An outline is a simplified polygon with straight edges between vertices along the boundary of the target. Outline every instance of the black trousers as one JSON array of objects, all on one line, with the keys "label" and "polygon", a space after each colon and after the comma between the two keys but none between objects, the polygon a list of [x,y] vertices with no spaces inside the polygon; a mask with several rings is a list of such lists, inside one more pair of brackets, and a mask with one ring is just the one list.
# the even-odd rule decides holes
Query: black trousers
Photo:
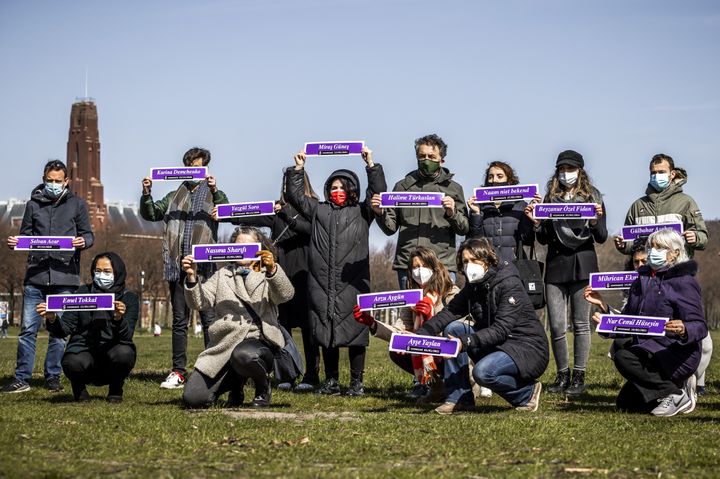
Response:
[{"label": "black trousers", "polygon": [[183,401],[188,408],[208,408],[225,392],[232,391],[241,394],[245,383],[248,378],[253,380],[256,391],[256,396],[266,393],[270,389],[269,374],[273,368],[274,355],[271,348],[265,341],[257,339],[246,339],[236,346],[233,351],[229,362],[217,376],[212,378],[195,369],[189,377],[183,391]]},{"label": "black trousers", "polygon": [[[302,382],[315,385],[319,383],[320,357],[320,348],[313,339],[311,330],[308,326],[301,329],[305,366],[305,373]],[[291,328],[287,330],[291,333]]]},{"label": "black trousers", "polygon": [[65,353],[61,362],[63,370],[71,383],[75,400],[88,384],[95,385],[109,385],[108,395],[122,396],[124,381],[129,375],[136,362],[136,353],[133,347],[123,344],[118,344],[106,350],[88,351],[77,353]]},{"label": "black trousers", "polygon": [[[186,373],[187,355],[187,336],[190,317],[190,311],[185,301],[184,290],[183,284],[185,280],[185,273],[181,272],[179,281],[168,281],[172,308],[172,370],[180,373],[184,375]],[[214,322],[215,316],[214,310],[199,311],[200,320],[203,328],[204,342],[206,349],[209,342],[208,328]]]},{"label": "black trousers", "polygon": [[[351,379],[361,380],[362,382],[365,362],[366,347],[362,346],[350,346],[348,349],[350,364]],[[327,348],[323,347],[322,350],[326,379],[339,379],[339,361],[340,347]]]}]

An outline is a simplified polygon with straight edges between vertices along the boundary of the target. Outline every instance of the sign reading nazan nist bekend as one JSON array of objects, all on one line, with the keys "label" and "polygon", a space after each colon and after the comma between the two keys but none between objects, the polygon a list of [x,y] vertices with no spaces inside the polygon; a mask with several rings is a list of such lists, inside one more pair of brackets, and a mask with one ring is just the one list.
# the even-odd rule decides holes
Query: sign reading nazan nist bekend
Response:
[{"label": "sign reading nazan nist bekend", "polygon": [[193,245],[193,258],[195,262],[218,262],[242,260],[255,260],[259,259],[256,255],[261,249],[261,243],[231,243],[227,244],[215,244]]},{"label": "sign reading nazan nist bekend", "polygon": [[274,201],[261,201],[257,202],[248,202],[240,203],[222,204],[217,206],[217,213],[218,219],[242,217],[255,216],[270,215],[274,215]]},{"label": "sign reading nazan nist bekend", "polygon": [[151,179],[154,181],[179,181],[196,179],[201,180],[205,179],[207,176],[207,167],[164,167],[159,168],[151,168]]},{"label": "sign reading nazan nist bekend", "polygon": [[596,219],[596,213],[595,204],[591,203],[538,203],[534,205],[533,213],[534,219]]},{"label": "sign reading nazan nist bekend", "polygon": [[450,357],[456,357],[460,349],[460,341],[456,338],[452,339],[434,336],[427,336],[408,334],[393,333],[390,340],[389,351],[414,354]]},{"label": "sign reading nazan nist bekend", "polygon": [[646,237],[655,232],[664,229],[671,229],[676,231],[681,234],[683,233],[683,224],[678,222],[676,223],[653,224],[643,225],[634,225],[622,227],[621,235],[624,241],[631,241],[642,237]]},{"label": "sign reading nazan nist bekend", "polygon": [[520,200],[531,201],[538,192],[538,184],[528,184],[526,185],[516,185],[494,186],[475,188],[474,193],[476,199],[476,203],[501,202],[519,201]]},{"label": "sign reading nazan nist bekend", "polygon": [[414,306],[422,298],[423,292],[421,289],[415,289],[411,290],[406,290],[383,292],[364,294],[357,295],[357,303],[362,311],[378,309],[386,309],[390,308]]},{"label": "sign reading nazan nist bekend", "polygon": [[360,155],[364,146],[364,141],[326,141],[322,142],[311,142],[305,143],[304,151],[307,156],[323,156],[346,155]]},{"label": "sign reading nazan nist bekend", "polygon": [[42,250],[65,251],[71,251],[75,250],[72,244],[74,237],[70,236],[18,236],[17,238],[18,242],[14,249],[17,250]]},{"label": "sign reading nazan nist bekend", "polygon": [[601,315],[601,320],[596,329],[597,332],[602,333],[627,334],[649,336],[665,336],[665,325],[668,320],[667,318],[638,316],[624,315],[616,315],[608,314],[606,315]]},{"label": "sign reading nazan nist bekend", "polygon": [[46,297],[47,311],[54,311],[58,312],[69,311],[86,311],[113,310],[114,306],[115,294],[60,294],[58,295],[49,295]]}]

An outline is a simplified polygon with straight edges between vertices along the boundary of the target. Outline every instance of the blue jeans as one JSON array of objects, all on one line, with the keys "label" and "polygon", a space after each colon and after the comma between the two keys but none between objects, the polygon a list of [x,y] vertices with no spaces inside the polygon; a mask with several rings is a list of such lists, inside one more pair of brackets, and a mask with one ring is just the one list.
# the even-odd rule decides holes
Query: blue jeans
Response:
[{"label": "blue jeans", "polygon": [[[24,297],[23,312],[18,344],[15,378],[28,384],[34,367],[37,335],[40,327],[44,320],[36,311],[37,304],[46,302],[46,296],[50,294],[64,294],[71,293],[77,288],[69,286],[43,286],[24,285]],[[65,346],[65,340],[50,334],[44,366],[44,373],[46,381],[51,378],[59,378],[62,372],[61,361]]]}]

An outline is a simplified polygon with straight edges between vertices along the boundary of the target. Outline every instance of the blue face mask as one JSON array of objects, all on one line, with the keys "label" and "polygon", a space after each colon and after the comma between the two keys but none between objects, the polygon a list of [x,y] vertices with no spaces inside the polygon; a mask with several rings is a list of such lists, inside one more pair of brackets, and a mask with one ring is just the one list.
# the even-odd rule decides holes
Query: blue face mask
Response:
[{"label": "blue face mask", "polygon": [[663,268],[667,263],[667,250],[662,249],[650,248],[648,251],[647,259],[647,263],[653,270],[657,270]]},{"label": "blue face mask", "polygon": [[45,183],[44,190],[47,196],[54,199],[59,197],[64,189],[64,185],[61,183]]},{"label": "blue face mask", "polygon": [[655,174],[651,174],[650,179],[650,185],[657,191],[662,191],[668,187],[670,183],[669,174],[667,173],[659,173]]},{"label": "blue face mask", "polygon": [[107,289],[111,287],[114,283],[114,274],[110,273],[96,272],[94,275],[94,281],[97,286],[103,289]]}]

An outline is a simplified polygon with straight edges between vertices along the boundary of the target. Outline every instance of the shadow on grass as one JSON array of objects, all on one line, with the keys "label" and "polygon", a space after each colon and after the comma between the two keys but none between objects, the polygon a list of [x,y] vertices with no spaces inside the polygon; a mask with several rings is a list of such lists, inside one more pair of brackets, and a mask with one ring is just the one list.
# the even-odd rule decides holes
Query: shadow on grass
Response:
[{"label": "shadow on grass", "polygon": [[142,370],[135,370],[131,372],[129,378],[135,379],[140,381],[158,383],[163,382],[166,378],[168,374],[168,371],[162,370],[154,370],[144,369]]}]

